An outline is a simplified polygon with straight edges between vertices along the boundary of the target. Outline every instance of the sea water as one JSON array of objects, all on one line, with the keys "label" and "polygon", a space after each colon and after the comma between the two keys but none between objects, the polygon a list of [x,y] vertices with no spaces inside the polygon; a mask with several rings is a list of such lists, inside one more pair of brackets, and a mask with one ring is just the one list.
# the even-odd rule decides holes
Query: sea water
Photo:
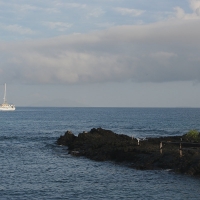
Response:
[{"label": "sea water", "polygon": [[181,135],[192,129],[200,130],[200,108],[42,108],[22,107],[13,112],[0,112],[0,199],[11,199],[15,200],[32,199],[125,199],[182,199],[199,199],[200,191],[200,179],[198,178],[173,173],[168,170],[148,170],[144,171],[133,169],[123,164],[118,164],[111,162],[98,162],[87,159],[83,157],[74,157],[68,154],[67,147],[57,145],[55,141],[69,129],[76,135],[81,132],[100,127],[111,130],[117,133],[141,138],[150,137],[156,137],[172,135]]}]

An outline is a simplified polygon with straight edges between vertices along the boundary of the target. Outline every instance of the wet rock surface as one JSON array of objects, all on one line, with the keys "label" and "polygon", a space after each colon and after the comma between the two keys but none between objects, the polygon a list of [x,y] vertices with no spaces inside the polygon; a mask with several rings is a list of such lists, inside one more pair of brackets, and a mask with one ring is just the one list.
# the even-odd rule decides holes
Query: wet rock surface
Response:
[{"label": "wet rock surface", "polygon": [[124,135],[117,134],[111,131],[100,128],[92,128],[89,132],[85,132],[81,133],[76,137],[72,132],[68,131],[56,141],[58,145],[64,145],[68,146],[68,150],[70,154],[78,156],[84,156],[90,159],[98,161],[109,161],[123,162],[128,164],[132,167],[138,169],[144,170],[163,169],[170,169],[175,172],[198,176],[200,175],[200,145],[196,143],[189,143],[185,140],[184,136],[162,137],[158,138],[148,138],[144,140],[140,140],[138,144],[138,139],[134,138]]}]

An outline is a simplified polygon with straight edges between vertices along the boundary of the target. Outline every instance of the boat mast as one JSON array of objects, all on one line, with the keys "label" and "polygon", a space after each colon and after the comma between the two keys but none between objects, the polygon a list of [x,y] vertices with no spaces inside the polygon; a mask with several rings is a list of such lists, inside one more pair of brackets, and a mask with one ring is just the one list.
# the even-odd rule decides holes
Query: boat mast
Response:
[{"label": "boat mast", "polygon": [[6,102],[6,82],[5,85],[4,96],[3,101],[4,99],[4,105]]}]

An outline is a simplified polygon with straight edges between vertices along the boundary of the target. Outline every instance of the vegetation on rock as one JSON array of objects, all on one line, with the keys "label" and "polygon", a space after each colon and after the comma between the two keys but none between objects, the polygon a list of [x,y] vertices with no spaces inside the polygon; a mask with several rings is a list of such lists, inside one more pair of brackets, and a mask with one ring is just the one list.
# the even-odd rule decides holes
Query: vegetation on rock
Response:
[{"label": "vegetation on rock", "polygon": [[192,130],[191,130],[187,133],[184,135],[185,139],[189,141],[200,142],[200,135],[199,131],[198,131],[194,129]]}]

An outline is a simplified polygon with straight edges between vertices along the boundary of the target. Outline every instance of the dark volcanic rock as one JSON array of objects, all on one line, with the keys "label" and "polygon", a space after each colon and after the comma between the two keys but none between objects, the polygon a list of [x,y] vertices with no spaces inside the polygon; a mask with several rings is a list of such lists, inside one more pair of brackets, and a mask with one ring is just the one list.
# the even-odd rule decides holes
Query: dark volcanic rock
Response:
[{"label": "dark volcanic rock", "polygon": [[61,137],[57,140],[57,144],[61,145],[65,145],[68,146],[73,143],[76,137],[77,136],[73,136],[75,135],[70,131],[66,131],[64,136],[59,136]]},{"label": "dark volcanic rock", "polygon": [[[200,152],[199,147],[194,147],[188,148],[188,143],[186,143],[181,136],[167,137],[153,138],[149,138],[145,140],[140,141],[138,146],[138,141],[136,138],[132,138],[126,135],[120,135],[115,133],[111,131],[100,128],[93,128],[88,132],[84,132],[76,136],[69,131],[66,132],[64,136],[62,136],[57,140],[57,144],[62,145],[68,146],[69,153],[80,156],[84,156],[91,159],[99,161],[103,161],[110,160],[120,162],[128,162],[133,167],[139,169],[171,169],[177,172],[184,173],[192,175],[200,175]],[[160,149],[160,142],[163,141],[162,145],[162,149]],[[180,141],[182,150],[180,152]]]}]

